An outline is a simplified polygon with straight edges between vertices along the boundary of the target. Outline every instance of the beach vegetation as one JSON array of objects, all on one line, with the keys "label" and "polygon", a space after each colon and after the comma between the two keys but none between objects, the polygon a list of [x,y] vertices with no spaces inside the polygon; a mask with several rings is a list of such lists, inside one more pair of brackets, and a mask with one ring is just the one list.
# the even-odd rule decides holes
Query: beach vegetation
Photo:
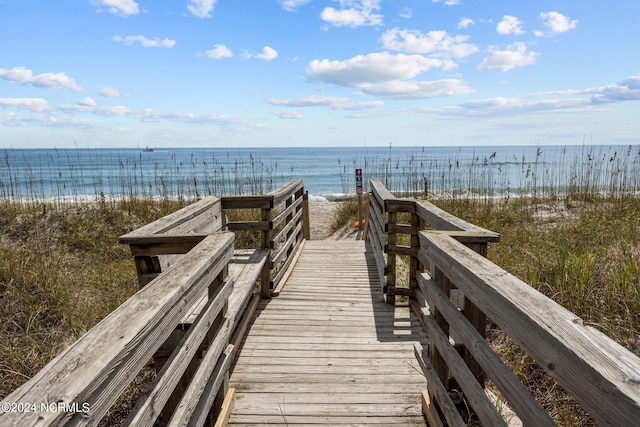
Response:
[{"label": "beach vegetation", "polygon": [[[519,167],[521,182],[502,183],[488,167],[496,157],[478,160],[467,170],[450,158],[450,167],[428,176],[426,189],[424,166],[417,157],[411,164],[387,164],[381,159],[368,161],[366,177],[377,177],[399,196],[424,197],[445,210],[469,222],[502,234],[502,242],[490,245],[488,258],[584,319],[585,323],[608,335],[634,353],[640,356],[640,238],[639,155],[637,146],[613,153],[605,149],[587,148],[563,169],[540,153],[533,159],[514,159],[513,164],[500,167]],[[138,287],[134,264],[127,245],[118,245],[117,237],[176,210],[204,196],[224,188],[196,180],[182,180],[182,187],[171,187],[159,174],[151,187],[146,177],[140,179],[122,172],[122,181],[102,181],[107,187],[96,187],[89,197],[82,193],[84,175],[75,170],[72,181],[53,185],[60,193],[46,194],[37,176],[22,186],[29,175],[18,171],[6,156],[0,179],[0,328],[0,399],[37,373],[50,360],[135,292]],[[493,328],[489,335],[492,344],[562,425],[589,425],[592,421],[517,345]],[[357,198],[342,199],[333,224],[334,231],[357,220]],[[268,175],[260,185],[245,187],[251,179],[225,185],[225,194],[263,193],[271,190]],[[256,221],[258,211],[228,211],[230,221]],[[257,247],[259,236],[238,236],[237,247]],[[237,165],[238,173],[260,174],[257,159],[254,165]],[[345,189],[350,186],[351,174],[344,169]],[[125,192],[109,192],[117,186]],[[68,153],[68,161],[73,166],[73,155]]]}]

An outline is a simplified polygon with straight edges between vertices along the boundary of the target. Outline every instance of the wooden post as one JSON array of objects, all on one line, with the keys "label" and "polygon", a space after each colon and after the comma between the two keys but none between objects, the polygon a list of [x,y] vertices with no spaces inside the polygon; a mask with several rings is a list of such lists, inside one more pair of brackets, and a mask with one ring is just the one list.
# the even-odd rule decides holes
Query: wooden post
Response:
[{"label": "wooden post", "polygon": [[[357,216],[358,222],[358,230],[360,233],[363,229],[362,222],[362,202],[363,184],[362,169],[357,168],[355,172],[356,192],[358,200]],[[358,238],[361,236],[359,232]]]},{"label": "wooden post", "polygon": [[[272,260],[271,247],[271,227],[267,230],[262,231],[261,242],[261,248],[269,250],[269,255],[260,276],[261,286],[261,298],[271,298],[271,264]],[[272,220],[272,206],[269,208],[265,208],[261,209],[261,220],[271,222]]]},{"label": "wooden post", "polygon": [[425,270],[423,266],[419,261],[417,255],[420,249],[419,235],[423,222],[416,213],[411,213],[411,219],[412,233],[410,238],[411,248],[414,249],[414,254],[410,258],[409,283],[411,291],[412,289],[412,295],[416,295],[413,292],[417,287],[417,275]]},{"label": "wooden post", "polygon": [[158,256],[134,256],[134,260],[138,277],[139,284],[139,288],[141,289],[158,275],[162,272],[160,262]]},{"label": "wooden post", "polygon": [[[388,269],[387,276],[387,288],[386,295],[387,293],[386,302],[389,304],[395,305],[396,277],[396,255],[391,253],[387,253],[387,265]],[[395,232],[387,232],[388,238],[388,246],[391,247],[396,245],[397,236]],[[388,225],[396,225],[397,216],[396,212],[388,212]]]},{"label": "wooden post", "polygon": [[428,180],[426,176],[423,177],[424,181],[424,186],[423,197],[426,201],[428,199],[429,187],[429,185]]},{"label": "wooden post", "polygon": [[304,193],[302,206],[303,212],[302,216],[303,222],[303,235],[306,240],[311,240],[310,227],[310,223],[309,200],[308,191]]}]

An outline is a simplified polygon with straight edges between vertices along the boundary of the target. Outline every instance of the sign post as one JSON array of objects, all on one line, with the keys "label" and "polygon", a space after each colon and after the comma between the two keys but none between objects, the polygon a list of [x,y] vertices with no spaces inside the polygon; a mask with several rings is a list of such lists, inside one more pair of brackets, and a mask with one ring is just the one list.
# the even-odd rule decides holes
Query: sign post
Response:
[{"label": "sign post", "polygon": [[356,192],[358,199],[358,229],[359,231],[363,230],[362,217],[362,202],[363,184],[362,169],[356,169],[355,172]]}]

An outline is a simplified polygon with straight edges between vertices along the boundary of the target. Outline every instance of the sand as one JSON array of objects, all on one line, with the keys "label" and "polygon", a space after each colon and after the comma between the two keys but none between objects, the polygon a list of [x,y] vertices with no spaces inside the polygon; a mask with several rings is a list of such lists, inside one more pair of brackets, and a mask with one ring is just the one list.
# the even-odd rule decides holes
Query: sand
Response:
[{"label": "sand", "polygon": [[345,224],[345,227],[332,234],[331,227],[337,210],[342,202],[309,202],[311,240],[319,240],[332,239],[337,240],[351,238],[356,234],[356,230],[349,224]]}]

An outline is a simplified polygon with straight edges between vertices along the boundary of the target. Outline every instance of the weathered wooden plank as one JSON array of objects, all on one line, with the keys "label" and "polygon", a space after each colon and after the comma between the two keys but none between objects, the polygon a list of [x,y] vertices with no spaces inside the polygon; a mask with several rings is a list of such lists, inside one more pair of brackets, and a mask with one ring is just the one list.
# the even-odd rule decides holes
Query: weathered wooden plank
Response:
[{"label": "weathered wooden plank", "polygon": [[205,355],[197,371],[182,398],[168,425],[170,427],[184,426],[195,427],[203,426],[208,416],[216,394],[222,384],[222,382],[231,365],[234,354],[234,349],[232,345],[227,346],[221,359],[217,346],[219,342],[224,342],[225,338],[218,334],[214,342]]},{"label": "weathered wooden plank", "polygon": [[[477,233],[479,236],[483,236],[491,241],[496,242],[500,241],[500,234],[483,228],[463,220],[441,209],[427,201],[415,201],[417,215],[433,228],[437,230]],[[460,236],[464,236],[463,232]]]},{"label": "weathered wooden plank", "polygon": [[450,237],[422,232],[421,237],[422,250],[443,269],[445,273],[468,298],[524,349],[564,388],[592,415],[603,424],[620,425],[630,425],[640,418],[640,358],[595,329],[584,326],[580,318],[532,288],[528,285]]},{"label": "weathered wooden plank", "polygon": [[141,397],[127,419],[125,425],[130,426],[152,426],[163,409],[171,394],[183,375],[208,332],[215,319],[222,310],[232,292],[233,282],[227,282],[224,286],[220,286],[217,291],[217,295],[213,296],[196,319],[194,324],[187,332],[161,370],[157,374],[147,393]]},{"label": "weathered wooden plank", "polygon": [[167,338],[186,310],[220,272],[231,259],[234,237],[231,233],[221,233],[208,237],[185,256],[181,265],[168,271],[133,296],[52,361],[29,381],[9,395],[3,402],[62,402],[70,405],[79,402],[88,402],[92,408],[90,414],[78,414],[58,412],[17,414],[8,412],[0,413],[0,424],[4,426],[31,424],[37,421],[46,425],[67,419],[72,424],[86,425],[96,423],[114,402],[155,351]]},{"label": "weathered wooden plank", "polygon": [[236,323],[248,301],[256,290],[256,283],[266,263],[269,253],[269,249],[257,249],[254,251],[236,251],[234,255],[233,261],[229,266],[229,278],[234,281],[234,291],[229,299],[228,315]]},{"label": "weathered wooden plank", "polygon": [[419,363],[424,374],[427,379],[428,388],[430,396],[434,396],[449,426],[463,427],[467,425],[462,419],[458,411],[450,397],[448,392],[440,381],[438,375],[430,364],[428,358],[424,357],[423,350],[419,345],[415,345],[415,356]]},{"label": "weathered wooden plank", "polygon": [[410,356],[410,352],[403,352],[398,354],[392,351],[387,354],[379,352],[375,353],[376,358],[371,358],[371,354],[368,355],[364,352],[357,356],[351,357],[345,357],[319,356],[310,358],[298,357],[271,357],[267,358],[243,354],[243,358],[245,365],[233,368],[239,372],[243,369],[250,370],[252,366],[258,366],[258,369],[269,369],[274,366],[281,367],[309,366],[320,367],[332,366],[337,368],[341,367],[345,369],[353,368],[358,369],[366,369],[372,367],[394,366],[403,365],[412,368],[413,365],[398,363],[398,359],[404,360]]},{"label": "weathered wooden plank", "polygon": [[280,425],[287,426],[293,425],[301,427],[306,426],[316,426],[320,425],[331,426],[338,426],[342,425],[349,426],[372,425],[387,426],[401,426],[405,427],[420,426],[424,427],[425,424],[422,416],[401,415],[389,416],[374,416],[368,417],[343,415],[333,416],[329,415],[317,416],[300,416],[288,414],[281,414],[274,416],[252,415],[240,415],[231,419],[229,423],[230,426],[247,426],[251,427]]},{"label": "weathered wooden plank", "polygon": [[416,384],[415,387],[409,387],[405,384],[397,383],[371,384],[367,384],[366,387],[362,384],[335,383],[329,387],[327,383],[285,383],[277,381],[268,382],[242,383],[233,384],[233,373],[231,379],[233,386],[238,394],[246,394],[248,399],[253,396],[257,396],[262,393],[269,394],[316,394],[321,395],[329,393],[359,393],[365,395],[372,393],[386,393],[390,394],[401,393],[405,393],[411,396],[415,399],[419,399],[418,395],[415,391],[416,388],[425,388],[424,383]]},{"label": "weathered wooden plank", "polygon": [[243,400],[237,402],[234,408],[234,414],[254,414],[258,413],[266,417],[282,415],[311,416],[329,416],[333,417],[340,416],[360,416],[364,417],[377,416],[384,416],[389,413],[394,414],[401,414],[406,411],[411,412],[418,412],[421,408],[421,403],[415,401],[411,402],[391,403],[381,402],[373,404],[369,403],[355,403],[337,402],[325,404],[323,403],[312,403],[304,402],[298,403],[292,402],[285,398],[280,400],[277,395],[272,398],[265,401],[259,401],[253,400],[250,402]]},{"label": "weathered wooden plank", "polygon": [[263,221],[239,221],[229,222],[226,224],[227,230],[232,231],[248,230],[249,231],[264,231],[273,229],[273,224],[268,220]]},{"label": "weathered wooden plank", "polygon": [[374,197],[382,204],[387,200],[392,200],[397,198],[389,191],[386,188],[382,183],[382,182],[376,179],[370,179],[370,183],[371,191]]},{"label": "weathered wooden plank", "polygon": [[[299,224],[304,224],[301,220],[303,211],[299,210],[293,217],[289,223],[285,226],[272,238],[272,242],[271,247],[273,249],[280,243],[285,240],[288,235],[294,227],[295,227]],[[274,219],[274,227],[277,226]]]},{"label": "weathered wooden plank", "polygon": [[231,412],[235,404],[235,388],[230,388],[227,392],[219,415],[217,419],[214,427],[227,427],[228,423]]},{"label": "weathered wooden plank", "polygon": [[267,194],[273,198],[273,207],[277,206],[284,202],[285,200],[294,196],[299,190],[303,189],[303,183],[302,179],[295,179],[286,184],[278,189],[272,192]]},{"label": "weathered wooden plank", "polygon": [[182,234],[191,232],[204,234],[219,231],[222,226],[222,211],[221,200],[216,197],[208,197],[148,224],[122,236],[120,241],[124,243],[123,240],[139,235],[160,234]]},{"label": "weathered wooden plank", "polygon": [[475,329],[458,309],[451,304],[449,298],[435,285],[431,281],[427,274],[420,274],[418,278],[420,292],[428,297],[431,305],[437,305],[440,311],[447,320],[461,342],[492,380],[502,395],[520,418],[524,419],[533,425],[540,426],[546,425],[551,426],[555,424],[545,410],[539,405],[514,374],[508,369],[482,336]]},{"label": "weathered wooden plank", "polygon": [[137,234],[133,236],[124,236],[120,238],[120,243],[131,245],[131,256],[147,256],[171,254],[182,254],[186,253],[204,239],[209,234],[200,234],[193,233],[189,234]]},{"label": "weathered wooden plank", "polygon": [[432,402],[428,390],[423,390],[421,394],[422,398],[423,412],[430,426],[431,427],[445,427],[440,417],[434,404]]},{"label": "weathered wooden plank", "polygon": [[375,268],[363,267],[374,265],[371,249],[362,242],[325,242],[307,241],[279,297],[262,303],[254,317],[254,323],[243,343],[231,379],[231,386],[236,388],[237,400],[229,425],[246,423],[285,422],[276,418],[280,413],[277,402],[289,402],[286,423],[307,422],[305,413],[317,423],[350,422],[362,425],[370,423],[410,425],[414,422],[424,425],[421,413],[420,391],[426,387],[426,381],[414,359],[412,344],[425,339],[418,322],[411,315],[408,307],[391,307],[380,298],[372,298],[372,291],[380,292],[380,282]]},{"label": "weathered wooden plank", "polygon": [[[282,222],[298,208],[302,203],[302,198],[298,198],[281,212],[273,219],[273,226],[276,227]],[[299,213],[301,217],[302,212],[300,209]]]},{"label": "weathered wooden plank", "polygon": [[[397,364],[397,359],[394,364],[394,359],[385,359],[387,363],[376,365],[364,364],[356,365],[352,364],[346,365],[335,365],[330,362],[322,364],[313,364],[313,359],[309,359],[307,365],[294,364],[290,365],[276,365],[272,364],[266,365],[259,364],[251,366],[244,365],[235,368],[233,372],[237,373],[282,375],[283,374],[297,374],[316,375],[321,377],[325,375],[367,375],[373,377],[383,375],[387,376],[390,369],[394,371],[396,375],[400,376],[415,377],[420,369],[416,362],[412,365],[408,364]],[[424,380],[420,374],[420,381]],[[283,361],[287,359],[281,358]]]},{"label": "weathered wooden plank", "polygon": [[462,390],[466,399],[469,401],[474,411],[478,416],[483,425],[497,426],[506,425],[506,423],[493,405],[488,399],[482,388],[466,365],[461,357],[450,343],[449,336],[445,336],[436,321],[428,310],[423,308],[422,313],[430,340],[438,349],[439,354],[442,356],[452,374],[456,379]]},{"label": "weathered wooden plank", "polygon": [[381,392],[373,393],[351,392],[344,392],[338,393],[332,392],[328,392],[323,394],[311,393],[297,393],[284,396],[278,393],[245,393],[237,397],[236,401],[241,403],[248,409],[253,402],[259,405],[263,405],[270,402],[290,404],[334,404],[344,402],[350,404],[361,404],[365,405],[386,404],[408,404],[413,405],[417,402],[413,393],[391,393]]},{"label": "weathered wooden plank", "polygon": [[415,202],[414,200],[395,198],[390,199],[385,199],[385,209],[390,212],[396,212],[415,213],[416,211]]},{"label": "weathered wooden plank", "polygon": [[249,196],[225,196],[221,197],[222,208],[226,210],[229,209],[269,209],[273,207],[273,200],[271,196],[267,195],[251,195]]},{"label": "weathered wooden plank", "polygon": [[295,245],[299,244],[302,240],[302,238],[298,238],[299,235],[301,237],[302,224],[298,223],[292,235],[272,257],[271,265],[272,269],[280,264],[284,256],[288,254],[291,248]]}]

